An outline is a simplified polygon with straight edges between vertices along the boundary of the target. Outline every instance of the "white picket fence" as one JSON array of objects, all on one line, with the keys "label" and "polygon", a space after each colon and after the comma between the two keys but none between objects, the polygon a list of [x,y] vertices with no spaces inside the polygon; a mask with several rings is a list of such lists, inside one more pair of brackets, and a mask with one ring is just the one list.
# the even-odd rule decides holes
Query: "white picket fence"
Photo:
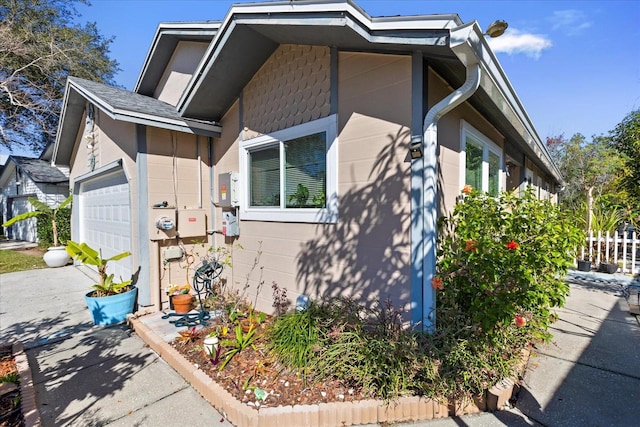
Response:
[{"label": "white picket fence", "polygon": [[586,245],[581,248],[581,258],[585,260],[591,260],[597,268],[600,263],[612,262],[617,263],[620,267],[617,272],[636,274],[640,273],[640,258],[638,253],[640,248],[640,241],[635,231],[630,235],[626,232],[621,234],[615,233],[612,236],[608,231],[605,235],[601,232],[594,233],[590,232],[586,240]]}]

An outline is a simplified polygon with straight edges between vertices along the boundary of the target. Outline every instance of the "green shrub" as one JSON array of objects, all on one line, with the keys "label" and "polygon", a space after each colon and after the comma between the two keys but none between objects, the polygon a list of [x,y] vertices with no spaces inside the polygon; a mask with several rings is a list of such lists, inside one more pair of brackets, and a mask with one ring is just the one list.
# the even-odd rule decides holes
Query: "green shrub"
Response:
[{"label": "green shrub", "polygon": [[531,341],[551,339],[548,326],[557,319],[553,309],[564,305],[569,288],[564,278],[575,258],[576,248],[582,243],[583,235],[576,225],[576,221],[546,200],[538,200],[531,190],[519,195],[515,193],[502,193],[496,198],[473,190],[458,203],[449,217],[441,220],[438,247],[437,273],[432,284],[437,290],[436,332],[427,338],[433,357],[440,361],[439,376],[447,393],[458,394],[465,392],[477,393],[504,377],[511,376],[521,357],[521,352]]},{"label": "green shrub", "polygon": [[404,395],[411,394],[415,388],[414,378],[424,360],[419,349],[418,334],[403,328],[401,313],[393,309],[389,302],[376,304],[370,308],[366,308],[347,299],[337,299],[325,304],[324,313],[328,314],[322,327],[321,348],[316,369],[317,378],[331,377],[338,378],[345,384],[361,388],[365,394],[389,400]]},{"label": "green shrub", "polygon": [[287,313],[281,316],[275,318],[269,329],[268,336],[268,344],[270,350],[282,364],[292,369],[299,370],[306,376],[309,369],[313,364],[314,358],[314,352],[317,348],[319,341],[319,327],[317,306],[312,303],[308,309],[301,312],[296,311]]},{"label": "green shrub", "polygon": [[[71,209],[64,208],[59,210],[57,213],[56,218],[58,237],[60,245],[65,245],[67,241],[71,239]],[[53,246],[54,239],[53,238],[53,232],[51,219],[43,216],[37,216],[37,234],[39,246],[44,247],[48,247]]]}]

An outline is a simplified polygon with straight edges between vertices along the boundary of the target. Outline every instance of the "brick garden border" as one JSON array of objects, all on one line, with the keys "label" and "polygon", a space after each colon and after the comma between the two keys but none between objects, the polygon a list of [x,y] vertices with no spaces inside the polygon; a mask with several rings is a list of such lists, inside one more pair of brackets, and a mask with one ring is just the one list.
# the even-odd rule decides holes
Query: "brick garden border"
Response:
[{"label": "brick garden border", "polygon": [[[177,350],[161,338],[134,316],[129,316],[128,321],[134,330],[150,347],[188,382],[215,408],[222,413],[225,418],[234,425],[252,427],[274,426],[281,427],[298,427],[302,425],[313,427],[339,427],[375,423],[391,423],[426,420],[498,410],[502,409],[513,394],[515,383],[510,380],[504,380],[471,402],[450,401],[444,404],[432,399],[418,396],[402,397],[388,403],[378,400],[365,400],[349,402],[335,402],[310,405],[281,406],[256,409],[239,401],[225,389],[181,355]],[[523,352],[523,360],[519,369],[523,374],[529,355],[529,349]]]},{"label": "brick garden border", "polygon": [[26,427],[39,427],[42,425],[39,411],[36,402],[36,393],[33,381],[32,373],[26,353],[24,351],[23,343],[18,341],[12,345],[12,353],[20,379],[20,395],[21,409]]}]

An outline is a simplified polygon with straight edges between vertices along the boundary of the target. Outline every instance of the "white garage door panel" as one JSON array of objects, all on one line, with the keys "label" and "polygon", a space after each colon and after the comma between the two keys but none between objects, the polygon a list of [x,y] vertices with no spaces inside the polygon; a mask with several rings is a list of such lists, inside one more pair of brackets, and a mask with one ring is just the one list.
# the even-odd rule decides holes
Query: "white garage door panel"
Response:
[{"label": "white garage door panel", "polygon": [[[102,257],[107,258],[125,251],[131,251],[131,238],[129,185],[123,172],[98,177],[82,184],[80,190],[80,230],[81,240],[96,249],[102,249]],[[110,262],[108,273],[114,273],[117,279],[129,280],[132,272],[131,265],[131,256],[117,262]]]}]

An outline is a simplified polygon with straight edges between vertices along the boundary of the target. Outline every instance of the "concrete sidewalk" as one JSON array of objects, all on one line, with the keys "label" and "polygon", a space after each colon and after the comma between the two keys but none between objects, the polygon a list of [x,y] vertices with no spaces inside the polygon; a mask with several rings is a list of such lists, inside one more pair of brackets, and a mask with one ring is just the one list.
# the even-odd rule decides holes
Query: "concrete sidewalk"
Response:
[{"label": "concrete sidewalk", "polygon": [[[20,340],[24,343],[34,378],[37,402],[44,426],[85,426],[90,425],[139,426],[213,426],[230,424],[169,366],[146,346],[138,336],[124,325],[109,328],[97,327],[92,324],[82,297],[94,281],[78,267],[68,266],[63,268],[38,270],[0,275],[0,344]],[[538,347],[530,362],[515,408],[499,412],[405,424],[401,426],[526,426],[533,425],[556,426],[588,426],[637,425],[638,419],[635,406],[640,387],[640,331],[636,318],[628,313],[626,301],[621,296],[622,285],[631,280],[625,276],[572,272],[568,278],[572,291],[565,308],[559,310],[560,318],[551,331],[556,336],[550,345]]]}]

